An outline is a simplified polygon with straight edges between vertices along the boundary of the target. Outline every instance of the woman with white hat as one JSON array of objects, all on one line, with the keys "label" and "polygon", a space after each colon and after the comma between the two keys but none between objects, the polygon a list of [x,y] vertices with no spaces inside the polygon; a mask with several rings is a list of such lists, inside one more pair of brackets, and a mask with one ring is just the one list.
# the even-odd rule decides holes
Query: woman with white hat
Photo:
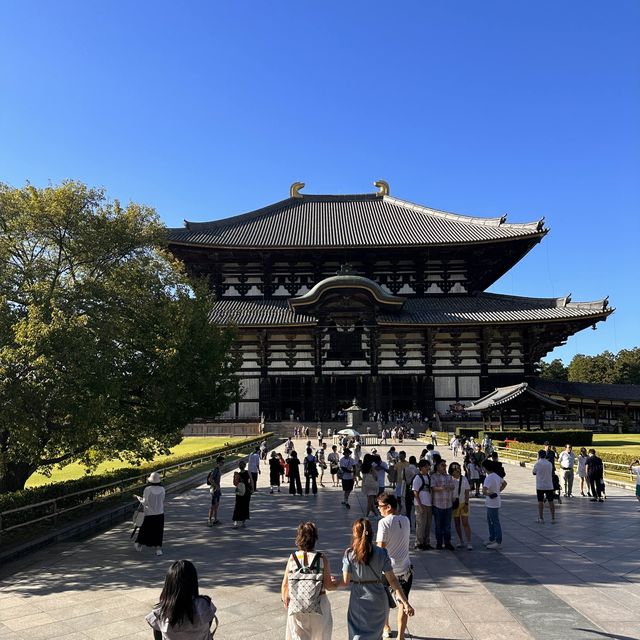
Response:
[{"label": "woman with white hat", "polygon": [[148,484],[145,488],[142,497],[135,495],[144,508],[144,519],[136,538],[135,547],[137,551],[142,551],[142,546],[155,547],[157,556],[163,555],[162,549],[164,522],[164,509],[165,489],[161,484],[162,478],[158,472],[153,472],[147,479]]}]

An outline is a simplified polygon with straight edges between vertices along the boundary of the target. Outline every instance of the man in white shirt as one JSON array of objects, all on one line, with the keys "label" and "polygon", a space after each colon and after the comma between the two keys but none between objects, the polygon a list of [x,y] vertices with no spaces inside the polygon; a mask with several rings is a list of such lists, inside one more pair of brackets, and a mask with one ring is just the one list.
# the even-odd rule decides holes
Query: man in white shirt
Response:
[{"label": "man in white shirt", "polygon": [[256,493],[258,491],[257,486],[258,475],[260,474],[260,447],[257,447],[254,452],[249,456],[248,461],[248,470],[253,480],[253,489]]},{"label": "man in white shirt", "polygon": [[430,536],[432,516],[431,481],[429,476],[430,464],[428,460],[423,459],[418,462],[418,472],[413,481],[412,487],[414,495],[414,503],[416,514],[416,541],[415,548],[421,550],[426,550],[434,548],[430,544]]},{"label": "man in white shirt", "polygon": [[[376,542],[379,547],[386,548],[392,564],[392,569],[398,580],[407,599],[412,586],[413,576],[412,567],[409,554],[410,538],[410,520],[405,516],[397,514],[398,504],[395,496],[387,492],[378,497],[378,507],[383,518],[378,523]],[[404,640],[408,617],[403,607],[397,607],[398,639]],[[389,637],[390,629],[388,616],[384,628],[384,637]]]},{"label": "man in white shirt", "polygon": [[564,497],[572,497],[572,490],[574,478],[574,471],[575,455],[570,444],[566,444],[565,450],[560,453],[558,461],[562,470],[564,483]]},{"label": "man in white shirt", "polygon": [[350,509],[349,498],[351,492],[352,492],[354,484],[353,471],[354,462],[351,456],[351,451],[348,449],[344,449],[343,457],[339,460],[339,467],[341,474],[341,481],[344,494],[344,499],[341,503],[348,509]]},{"label": "man in white shirt", "polygon": [[545,450],[540,450],[538,454],[538,459],[534,465],[532,474],[536,476],[536,489],[538,504],[538,523],[544,523],[543,509],[545,496],[549,505],[552,521],[555,525],[555,503],[554,505],[555,492],[553,486],[553,464],[546,458],[547,454]]}]

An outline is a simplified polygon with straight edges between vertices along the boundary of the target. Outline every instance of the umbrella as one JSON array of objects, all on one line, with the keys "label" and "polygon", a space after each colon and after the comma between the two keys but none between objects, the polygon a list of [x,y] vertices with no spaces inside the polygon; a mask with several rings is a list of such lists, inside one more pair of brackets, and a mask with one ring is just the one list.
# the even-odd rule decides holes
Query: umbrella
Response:
[{"label": "umbrella", "polygon": [[351,436],[353,437],[358,436],[361,434],[359,432],[351,428],[346,428],[337,432],[339,436],[340,435],[346,435]]}]

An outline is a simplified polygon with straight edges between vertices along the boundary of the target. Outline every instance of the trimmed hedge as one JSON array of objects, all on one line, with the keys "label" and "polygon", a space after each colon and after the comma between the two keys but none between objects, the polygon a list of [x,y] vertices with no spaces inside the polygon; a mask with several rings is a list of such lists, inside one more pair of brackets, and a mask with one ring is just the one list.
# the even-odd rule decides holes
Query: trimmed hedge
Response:
[{"label": "trimmed hedge", "polygon": [[548,441],[551,445],[564,447],[567,443],[571,443],[574,447],[591,446],[593,439],[593,432],[584,430],[566,430],[544,431],[531,431],[516,430],[512,431],[493,431],[481,432],[483,436],[487,433],[491,439],[495,441],[503,441],[507,439],[517,439],[519,444],[522,439],[525,442],[533,443],[541,445]]},{"label": "trimmed hedge", "polygon": [[476,440],[481,439],[480,435],[483,431],[482,427],[465,427],[459,426],[455,428],[455,432],[457,436],[463,436],[467,438],[472,436]]},{"label": "trimmed hedge", "polygon": [[[595,448],[598,456],[605,462],[616,464],[621,464],[626,466],[634,462],[640,456],[632,454],[622,454],[607,452],[598,453],[597,447],[592,447],[589,445],[580,443],[578,446],[574,445],[574,452],[577,456],[580,447],[583,446],[590,448]],[[509,443],[510,448],[512,446],[516,449],[525,450],[523,451],[531,452],[536,455],[541,448],[540,444],[536,443],[518,441],[514,443]],[[557,453],[561,453],[559,449]]]},{"label": "trimmed hedge", "polygon": [[[161,463],[167,467],[179,464],[185,464],[197,459],[217,454],[223,454],[226,450],[248,447],[272,436],[272,434],[263,434],[234,445],[218,447],[192,455],[177,456],[162,462],[150,462],[133,467],[129,467],[95,475],[88,475],[82,478],[28,488],[7,494],[0,494],[0,512],[14,509],[58,498],[58,507],[67,508],[85,503],[89,503],[97,497],[106,497],[126,491],[131,491],[146,484],[144,478],[138,477],[162,469]],[[51,514],[51,505],[44,505],[27,511],[2,516],[4,527]],[[76,496],[72,494],[93,488],[97,491]],[[105,489],[99,489],[100,486],[118,482],[121,484]]]}]

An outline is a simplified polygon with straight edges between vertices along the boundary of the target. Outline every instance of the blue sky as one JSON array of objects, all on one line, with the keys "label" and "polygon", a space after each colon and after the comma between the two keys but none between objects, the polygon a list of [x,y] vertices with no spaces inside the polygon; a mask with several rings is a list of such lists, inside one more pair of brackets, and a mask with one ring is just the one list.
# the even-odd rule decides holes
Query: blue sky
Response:
[{"label": "blue sky", "polygon": [[491,290],[503,293],[545,297],[573,294],[573,301],[609,297],[617,312],[595,331],[583,331],[551,355],[569,361],[573,355],[639,346],[638,241],[640,234],[640,3],[636,0],[597,1],[429,0],[394,3],[349,1],[297,2],[112,2],[0,0],[0,181],[18,186],[72,178],[106,188],[111,197],[153,205],[169,226],[237,214],[285,198],[292,181],[305,181],[307,193],[360,193],[374,190],[373,180],[388,180],[392,195],[457,213],[492,216],[508,213],[511,222],[545,219],[552,232]]}]

